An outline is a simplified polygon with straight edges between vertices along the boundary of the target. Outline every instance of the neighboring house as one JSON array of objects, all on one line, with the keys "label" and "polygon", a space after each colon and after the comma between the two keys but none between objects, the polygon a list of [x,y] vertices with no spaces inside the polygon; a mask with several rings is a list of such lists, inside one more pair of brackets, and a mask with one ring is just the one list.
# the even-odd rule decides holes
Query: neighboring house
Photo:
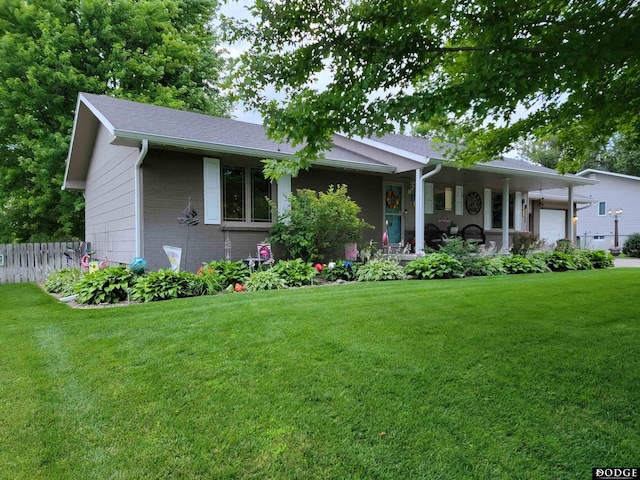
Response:
[{"label": "neighboring house", "polygon": [[[515,160],[494,161],[458,170],[428,139],[394,134],[374,139],[350,138],[335,134],[332,148],[308,170],[301,171],[297,177],[284,176],[274,183],[263,177],[261,160],[267,158],[287,158],[296,151],[289,145],[275,143],[267,138],[263,126],[107,97],[82,93],[78,99],[63,188],[83,191],[85,196],[85,240],[91,242],[98,258],[107,257],[112,262],[129,263],[134,256],[144,256],[152,269],[170,266],[162,245],[186,247],[187,227],[176,221],[189,202],[198,214],[200,224],[189,229],[188,270],[195,271],[201,263],[225,257],[225,240],[231,241],[231,258],[235,260],[256,255],[256,244],[264,241],[275,220],[266,198],[270,199],[280,212],[288,208],[288,195],[300,188],[326,190],[330,185],[347,184],[350,197],[362,208],[362,217],[376,229],[365,231],[365,241],[373,238],[378,244],[386,227],[391,244],[414,241],[420,252],[425,244],[425,232],[436,227],[443,230],[453,221],[460,229],[471,224],[479,225],[488,242],[495,242],[498,248],[508,248],[512,234],[533,230],[535,217],[530,210],[529,192],[546,189],[563,189],[572,200],[574,187],[597,184],[596,180],[581,176],[561,175],[554,170]],[[573,236],[573,222],[565,221],[565,237]],[[574,217],[570,207],[567,218]]]},{"label": "neighboring house", "polygon": [[578,209],[577,218],[576,232],[580,239],[580,246],[588,248],[612,248],[614,243],[614,215],[616,210],[623,210],[618,219],[619,237],[619,246],[622,247],[625,239],[631,233],[640,232],[640,177],[590,169],[577,173],[577,176],[597,180],[598,184],[576,188],[576,192],[583,197],[588,197],[593,201],[583,209]]}]

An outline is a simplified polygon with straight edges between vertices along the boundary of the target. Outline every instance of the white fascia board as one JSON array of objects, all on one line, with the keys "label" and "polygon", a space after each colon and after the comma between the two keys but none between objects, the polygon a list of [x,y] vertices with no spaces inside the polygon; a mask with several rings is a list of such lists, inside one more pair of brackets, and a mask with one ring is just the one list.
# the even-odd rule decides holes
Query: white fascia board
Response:
[{"label": "white fascia board", "polygon": [[92,113],[104,126],[112,135],[115,135],[115,129],[113,125],[108,120],[100,111],[100,110],[93,106],[89,100],[80,93],[78,101],[78,104],[76,108],[76,112],[78,112],[80,103],[81,101]]},{"label": "white fascia board", "polygon": [[524,177],[549,179],[566,181],[568,184],[577,185],[594,185],[600,182],[596,180],[573,176],[569,176],[558,174],[542,172],[538,172],[507,167],[490,165],[478,163],[468,167],[468,169],[508,175],[512,175]]},{"label": "white fascia board", "polygon": [[[119,138],[130,140],[141,141],[145,138],[151,145],[166,145],[180,148],[213,151],[217,153],[226,153],[266,158],[281,159],[291,158],[293,154],[279,151],[258,149],[236,145],[191,140],[182,138],[169,137],[138,132],[134,132],[121,130],[114,130],[114,143]],[[318,160],[315,164],[319,165],[384,173],[393,173],[395,168],[384,165],[374,165],[352,161],[341,160],[327,158]]]},{"label": "white fascia board", "polygon": [[577,176],[583,176],[592,173],[598,174],[618,177],[633,180],[640,181],[640,177],[623,174],[612,172],[603,171],[595,169],[587,169],[582,171],[575,174]]},{"label": "white fascia board", "polygon": [[377,149],[409,159],[418,162],[420,162],[426,165],[428,163],[428,159],[426,156],[418,154],[402,149],[388,145],[384,143],[369,139],[357,136],[353,136],[351,139],[360,143],[373,147]]},{"label": "white fascia board", "polygon": [[66,162],[65,170],[63,178],[63,184],[61,187],[62,190],[69,189],[73,189],[70,182],[66,180],[68,175],[71,157],[72,147],[74,144],[78,122],[78,118],[79,116],[81,99],[83,98],[82,95],[79,95],[76,103],[76,107],[74,115],[73,127],[70,142],[70,146]]}]

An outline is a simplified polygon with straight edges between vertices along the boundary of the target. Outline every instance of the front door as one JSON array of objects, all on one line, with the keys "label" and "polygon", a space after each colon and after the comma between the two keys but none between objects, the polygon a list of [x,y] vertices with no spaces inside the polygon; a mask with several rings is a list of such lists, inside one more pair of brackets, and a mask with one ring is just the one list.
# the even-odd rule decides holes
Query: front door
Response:
[{"label": "front door", "polygon": [[385,184],[384,190],[385,208],[385,227],[388,233],[389,243],[399,243],[403,240],[402,209],[402,186],[395,184]]}]

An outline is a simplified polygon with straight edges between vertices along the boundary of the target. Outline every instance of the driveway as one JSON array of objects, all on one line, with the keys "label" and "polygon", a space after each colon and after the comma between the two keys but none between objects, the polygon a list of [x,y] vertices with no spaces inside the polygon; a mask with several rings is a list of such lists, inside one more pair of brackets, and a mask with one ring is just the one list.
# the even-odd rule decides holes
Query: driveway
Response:
[{"label": "driveway", "polygon": [[615,267],[633,267],[640,268],[640,258],[616,258],[615,257],[614,262]]}]

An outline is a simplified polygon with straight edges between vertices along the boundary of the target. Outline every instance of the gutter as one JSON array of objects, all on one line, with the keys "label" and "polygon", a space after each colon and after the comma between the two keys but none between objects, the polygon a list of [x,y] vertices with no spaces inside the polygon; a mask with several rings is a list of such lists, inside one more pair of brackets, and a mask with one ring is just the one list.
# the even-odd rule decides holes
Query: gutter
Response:
[{"label": "gutter", "polygon": [[134,172],[135,207],[135,257],[142,257],[142,207],[141,176],[140,172],[142,164],[148,152],[149,144],[147,139],[142,139],[140,152],[135,165]]},{"label": "gutter", "polygon": [[[438,163],[433,170],[430,171],[425,174],[422,174],[422,168],[416,169],[416,187],[415,224],[415,250],[416,254],[422,254],[424,247],[424,181],[428,178],[433,176],[440,172],[442,168],[442,163]],[[425,166],[429,164],[431,159],[427,157],[425,164]]]}]

